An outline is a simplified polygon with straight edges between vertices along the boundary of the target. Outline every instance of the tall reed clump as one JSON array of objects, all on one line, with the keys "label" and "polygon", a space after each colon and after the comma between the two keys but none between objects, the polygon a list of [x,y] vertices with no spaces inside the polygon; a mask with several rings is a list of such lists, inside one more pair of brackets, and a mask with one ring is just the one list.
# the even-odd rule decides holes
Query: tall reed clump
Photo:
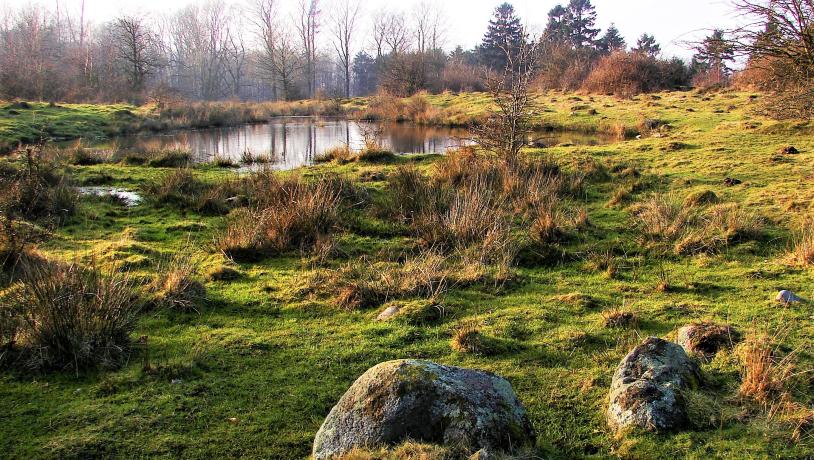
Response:
[{"label": "tall reed clump", "polygon": [[814,218],[808,216],[803,222],[800,228],[797,232],[792,241],[792,245],[788,253],[787,257],[790,263],[796,266],[803,267],[808,267],[814,265]]},{"label": "tall reed clump", "polygon": [[126,274],[114,272],[104,274],[94,267],[84,267],[74,263],[65,265],[51,263],[27,266],[19,286],[11,292],[9,300],[15,311],[19,328],[19,339],[14,345],[17,361],[29,369],[46,370],[72,369],[77,372],[97,368],[107,369],[116,368],[125,362],[130,352],[130,335],[135,327],[137,315],[141,307],[140,301],[136,293],[136,283]]},{"label": "tall reed clump", "polygon": [[324,178],[311,182],[298,178],[280,179],[270,173],[264,173],[253,177],[253,195],[249,199],[251,203],[250,207],[238,209],[231,213],[226,231],[216,241],[217,248],[228,257],[238,260],[255,260],[267,256],[273,256],[286,251],[311,246],[320,238],[331,234],[340,223],[340,208],[343,190],[336,187],[337,182]]}]

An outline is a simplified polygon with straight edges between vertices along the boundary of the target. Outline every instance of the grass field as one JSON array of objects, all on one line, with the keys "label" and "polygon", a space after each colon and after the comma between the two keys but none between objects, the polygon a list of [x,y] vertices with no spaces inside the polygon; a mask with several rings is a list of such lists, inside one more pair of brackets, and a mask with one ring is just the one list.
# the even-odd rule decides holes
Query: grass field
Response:
[{"label": "grass field", "polygon": [[[546,247],[556,256],[518,259],[507,282],[458,283],[441,298],[444,317],[431,321],[374,321],[386,302],[351,310],[337,307],[330,296],[310,295],[301,288],[316,274],[367,257],[371,264],[415,249],[418,240],[409,230],[368,207],[355,208],[335,236],[337,250],[320,264],[296,250],[236,265],[241,277],[230,281],[206,281],[207,299],[192,312],[159,309],[142,313],[133,337],[147,336],[152,371],[143,371],[143,353],[134,353],[128,363],[116,371],[32,373],[5,371],[0,376],[0,450],[6,458],[103,458],[170,457],[195,458],[306,458],[321,422],[349,385],[369,367],[390,359],[415,358],[492,371],[508,379],[529,411],[538,436],[537,458],[806,458],[814,455],[805,414],[811,413],[814,395],[808,374],[814,330],[810,302],[778,305],[773,298],[783,288],[814,299],[811,268],[790,264],[787,254],[814,201],[814,126],[805,122],[774,122],[755,114],[761,94],[675,92],[627,100],[555,93],[539,96],[538,124],[555,128],[637,135],[610,145],[591,147],[560,146],[525,151],[532,163],[550,159],[572,174],[596,171],[579,191],[563,199],[567,208],[585,210],[587,221]],[[611,376],[622,357],[646,336],[672,337],[676,329],[697,320],[731,324],[746,335],[765,332],[776,338],[783,353],[797,352],[796,375],[787,381],[786,401],[753,401],[738,394],[743,368],[735,353],[723,352],[702,365],[707,384],[694,393],[690,429],[663,435],[636,433],[616,438],[607,426],[605,412]],[[136,276],[154,277],[159,262],[180,251],[190,253],[201,276],[227,263],[215,242],[229,219],[154,200],[129,209],[105,199],[86,198],[75,214],[36,249],[50,258],[125,264]],[[645,236],[635,214],[653,195],[686,208],[685,197],[712,190],[720,203],[737,205],[750,221],[761,222],[756,235],[724,241],[711,250],[683,251],[669,238]],[[76,137],[116,133],[112,119],[141,109],[121,106],[71,106],[61,111],[32,103],[31,123],[20,124],[11,104],[0,108],[0,136],[7,144],[39,138],[35,126]],[[427,176],[437,174],[438,156],[408,156],[385,162],[330,163],[284,174],[314,178],[331,171],[351,180],[377,203],[389,195],[387,176],[410,164]],[[174,169],[118,164],[66,165],[73,182],[139,190],[174,173]],[[466,124],[489,107],[484,95],[428,95],[430,121]],[[461,323],[474,324],[491,346],[479,353],[455,352],[450,340]],[[194,166],[193,175],[207,184],[233,180],[240,172],[211,165]],[[607,327],[607,317],[621,311],[633,313],[638,320],[627,327]],[[529,228],[519,219],[511,231],[524,235]],[[790,144],[801,152],[795,155],[776,154]],[[726,177],[742,181],[726,187]],[[795,411],[776,410],[794,403]]]}]

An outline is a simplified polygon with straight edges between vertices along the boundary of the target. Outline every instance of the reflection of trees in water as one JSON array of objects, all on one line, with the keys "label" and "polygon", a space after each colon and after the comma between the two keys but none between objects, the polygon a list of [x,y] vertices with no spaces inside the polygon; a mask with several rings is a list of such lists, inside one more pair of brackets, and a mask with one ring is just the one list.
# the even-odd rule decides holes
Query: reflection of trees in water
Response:
[{"label": "reflection of trees in water", "polygon": [[[267,155],[280,167],[295,167],[313,162],[314,158],[328,149],[344,145],[356,150],[364,147],[365,131],[374,128],[380,145],[397,153],[443,153],[449,148],[468,143],[469,135],[468,130],[419,126],[403,123],[378,124],[360,121],[300,118],[286,118],[275,120],[267,124],[182,132],[161,135],[118,138],[113,142],[123,147],[150,151],[176,149],[190,150],[197,161],[208,161],[217,155],[239,161],[244,151],[249,150],[254,156]],[[606,143],[610,140],[596,135],[583,135],[572,133],[538,132],[532,138],[540,139],[547,145],[570,143],[578,145]]]}]

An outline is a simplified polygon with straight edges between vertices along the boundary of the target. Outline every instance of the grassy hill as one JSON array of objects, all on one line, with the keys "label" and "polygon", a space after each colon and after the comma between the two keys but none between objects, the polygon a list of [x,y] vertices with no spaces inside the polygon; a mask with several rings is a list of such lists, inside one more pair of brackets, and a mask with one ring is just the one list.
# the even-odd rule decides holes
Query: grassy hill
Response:
[{"label": "grassy hill", "polygon": [[[234,217],[211,212],[183,197],[176,169],[106,163],[64,166],[74,182],[141,190],[147,202],[131,209],[105,198],[84,198],[75,214],[37,248],[50,258],[124,266],[134,275],[151,279],[176,252],[187,252],[208,294],[193,312],[163,307],[142,313],[133,337],[148,336],[150,371],[143,370],[143,355],[137,352],[121,370],[81,374],[6,372],[0,375],[0,450],[11,458],[168,457],[199,458],[303,458],[309,456],[312,440],[324,417],[351,383],[369,367],[389,359],[416,358],[492,371],[508,379],[529,411],[537,435],[539,458],[804,458],[814,455],[808,430],[814,392],[804,372],[812,363],[809,346],[814,338],[810,302],[780,305],[773,298],[781,288],[812,298],[812,268],[795,264],[788,254],[814,203],[814,142],[810,123],[772,121],[754,113],[763,94],[675,92],[624,100],[608,97],[561,94],[540,94],[537,124],[553,128],[637,134],[613,144],[593,147],[556,146],[525,151],[529,165],[556,162],[565,181],[557,210],[561,224],[549,239],[519,214],[512,216],[510,232],[522,242],[512,267],[475,263],[458,254],[440,262],[452,280],[437,301],[443,313],[382,322],[375,318],[391,300],[423,308],[427,297],[413,291],[399,298],[357,303],[340,301],[330,283],[361,290],[358,280],[402,272],[429,259],[411,225],[393,217],[394,178],[412,166],[429,180],[452,181],[450,172],[468,169],[440,156],[407,156],[383,162],[330,163],[280,175],[314,179],[327,172],[348,179],[361,198],[343,212],[331,246],[322,254],[294,249],[233,265],[224,258],[218,240]],[[674,434],[613,436],[604,417],[610,379],[622,356],[647,336],[673,337],[677,328],[698,320],[729,324],[747,336],[773,337],[780,355],[796,352],[796,375],[779,384],[785,399],[751,399],[738,393],[745,367],[738,351],[722,352],[702,366],[707,384],[691,394],[691,428]],[[116,133],[116,116],[139,117],[139,109],[122,106],[67,106],[61,110],[32,103],[30,110],[0,105],[0,134],[6,143],[36,139],[39,125],[60,138]],[[398,102],[407,120],[465,125],[489,108],[484,95],[448,94]],[[199,164],[184,183],[215,185],[237,180],[235,169]],[[461,330],[476,330],[479,341],[472,347],[460,347]],[[228,265],[241,275],[226,282],[211,274]],[[792,144],[800,154],[777,153]]]}]

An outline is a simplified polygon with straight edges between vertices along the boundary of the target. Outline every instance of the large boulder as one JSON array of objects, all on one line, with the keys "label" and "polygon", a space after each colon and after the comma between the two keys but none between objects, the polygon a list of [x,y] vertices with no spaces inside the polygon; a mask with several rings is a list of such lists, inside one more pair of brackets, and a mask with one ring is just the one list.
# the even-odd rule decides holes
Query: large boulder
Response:
[{"label": "large boulder", "polygon": [[472,452],[482,449],[506,451],[532,445],[535,437],[527,414],[508,381],[491,373],[441,365],[426,361],[410,360],[399,360],[382,363],[368,370],[349,388],[329,414],[315,437],[312,456],[318,460],[331,458],[359,447],[391,446],[407,440],[449,446]]},{"label": "large boulder", "polygon": [[635,428],[651,431],[671,431],[682,427],[688,422],[686,404],[681,392],[697,387],[701,379],[700,371],[696,363],[690,359],[681,346],[655,337],[650,337],[636,347],[622,360],[613,377],[611,387],[608,414],[611,427],[618,431]]}]

